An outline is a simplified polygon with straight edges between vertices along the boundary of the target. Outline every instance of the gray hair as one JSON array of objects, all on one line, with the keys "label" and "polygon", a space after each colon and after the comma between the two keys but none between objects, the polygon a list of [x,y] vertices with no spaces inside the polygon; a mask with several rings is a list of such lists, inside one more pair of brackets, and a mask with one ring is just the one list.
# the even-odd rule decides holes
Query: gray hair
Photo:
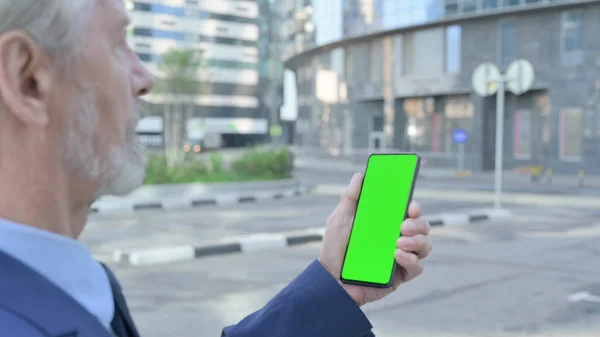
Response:
[{"label": "gray hair", "polygon": [[95,1],[96,0],[0,0],[0,34],[12,30],[23,30],[38,42],[43,51],[54,57],[70,55],[76,49],[86,21]]}]

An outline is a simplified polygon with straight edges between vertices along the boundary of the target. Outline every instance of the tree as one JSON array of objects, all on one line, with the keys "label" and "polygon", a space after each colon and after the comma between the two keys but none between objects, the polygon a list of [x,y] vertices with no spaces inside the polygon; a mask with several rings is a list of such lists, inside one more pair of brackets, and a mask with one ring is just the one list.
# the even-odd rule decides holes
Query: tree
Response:
[{"label": "tree", "polygon": [[156,91],[165,95],[164,113],[163,122],[165,153],[168,165],[171,167],[182,163],[185,157],[183,146],[187,138],[187,126],[188,122],[191,117],[194,106],[194,98],[199,95],[200,87],[200,82],[198,76],[198,72],[202,65],[202,56],[201,51],[190,49],[171,49],[163,56],[159,65],[160,78],[157,82],[157,86]]}]

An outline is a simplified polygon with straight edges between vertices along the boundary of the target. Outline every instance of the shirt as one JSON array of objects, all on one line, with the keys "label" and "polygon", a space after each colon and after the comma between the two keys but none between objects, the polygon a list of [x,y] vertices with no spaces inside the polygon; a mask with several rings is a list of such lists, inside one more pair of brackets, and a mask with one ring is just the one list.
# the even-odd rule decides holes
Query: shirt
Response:
[{"label": "shirt", "polygon": [[98,319],[110,332],[110,324],[114,315],[114,300],[108,277],[99,262],[94,259],[88,249],[77,241],[68,237],[29,226],[16,223],[0,218],[0,250],[30,267],[68,294]]}]

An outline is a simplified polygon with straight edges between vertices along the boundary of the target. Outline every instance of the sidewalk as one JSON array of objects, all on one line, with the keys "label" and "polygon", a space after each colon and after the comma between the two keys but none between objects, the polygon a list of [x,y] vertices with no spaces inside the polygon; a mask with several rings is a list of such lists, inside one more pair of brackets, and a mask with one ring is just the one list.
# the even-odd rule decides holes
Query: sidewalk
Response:
[{"label": "sidewalk", "polygon": [[[600,202],[597,197],[576,196],[562,195],[549,195],[526,193],[514,193],[506,192],[502,194],[502,203],[507,204],[538,206],[567,207],[600,209]],[[495,197],[494,193],[490,192],[444,189],[436,189],[416,188],[414,194],[414,199],[418,201],[420,199],[447,201],[460,201],[472,203],[476,203],[493,204]],[[336,185],[322,184],[312,188],[310,192],[316,194],[337,196],[343,193],[347,187],[346,185]]]},{"label": "sidewalk", "polygon": [[[294,164],[296,168],[328,172],[338,172],[347,173],[364,172],[365,166],[341,159],[305,158],[301,157],[295,159]],[[447,169],[421,167],[419,173],[419,177],[424,178],[453,178],[457,176],[456,171]]]},{"label": "sidewalk", "polygon": [[[308,157],[301,156],[295,159],[295,168],[326,172],[341,172],[345,173],[364,172],[365,165],[359,164],[343,159],[326,158]],[[494,182],[494,172],[472,172],[468,174],[451,169],[441,168],[430,168],[425,165],[420,167],[419,178],[434,179],[457,179],[466,180],[474,182]],[[549,186],[570,188],[571,187],[578,187],[579,180],[577,174],[573,175],[557,174],[553,175],[551,184],[547,184],[544,177],[537,183],[532,183],[529,175],[520,174],[512,170],[505,170],[503,174],[503,181],[507,183],[520,184],[526,184],[540,186]],[[587,187],[600,189],[600,176],[584,176],[584,186]]]}]

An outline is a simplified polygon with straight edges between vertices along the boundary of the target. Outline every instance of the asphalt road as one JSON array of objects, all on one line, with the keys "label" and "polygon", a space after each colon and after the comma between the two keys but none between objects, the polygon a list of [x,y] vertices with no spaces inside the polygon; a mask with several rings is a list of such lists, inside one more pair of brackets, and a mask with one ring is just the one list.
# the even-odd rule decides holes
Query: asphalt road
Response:
[{"label": "asphalt road", "polygon": [[[324,227],[327,219],[339,201],[339,197],[324,195],[306,195],[284,199],[229,206],[205,206],[193,209],[174,211],[148,210],[133,213],[108,215],[91,214],[81,239],[92,251],[97,256],[105,260],[110,259],[114,251],[119,250],[140,249],[189,244],[198,244],[226,238],[255,233],[263,233],[282,232]],[[453,212],[463,209],[481,208],[481,204],[472,204],[460,202],[418,200],[425,215],[446,212]]]},{"label": "asphalt road", "polygon": [[[573,209],[508,205],[516,217],[511,223],[481,223],[473,226],[435,228],[431,234],[435,250],[426,263],[426,273],[418,279],[402,287],[393,296],[364,308],[376,329],[377,337],[510,337],[596,337],[600,336],[600,290],[600,247],[600,208]],[[207,258],[185,263],[138,268],[113,265],[125,288],[125,293],[144,337],[175,336],[180,337],[219,336],[223,326],[235,323],[264,304],[318,256],[320,243],[285,249]],[[338,201],[338,196],[308,195],[289,199],[223,207],[211,206],[176,212],[142,211],[126,215],[92,215],[81,239],[96,256],[107,257],[116,249],[122,249],[201,242],[257,232],[276,232],[322,226]],[[480,203],[420,200],[425,215],[483,207]],[[301,178],[328,184],[348,184],[351,175],[308,172]],[[460,183],[451,182],[434,186],[439,189],[457,189]]]},{"label": "asphalt road", "polygon": [[[600,246],[600,218],[597,211],[576,212],[566,209],[515,208],[516,219],[510,223],[486,223],[475,226],[435,228],[431,235],[435,250],[426,261],[425,273],[419,278],[403,286],[393,295],[380,302],[363,307],[375,327],[378,337],[497,337],[584,337],[600,337],[600,303],[593,303],[600,294]],[[140,268],[113,266],[122,282],[134,316],[144,337],[175,337],[220,336],[221,327],[235,323],[264,304],[318,256],[319,243],[281,250],[214,257],[186,263]],[[323,200],[322,212],[328,211],[334,200]],[[317,207],[321,200],[316,199],[310,204],[305,201],[307,207]],[[294,208],[272,206],[271,210],[281,208],[283,213]],[[261,216],[252,219],[252,224],[261,224]],[[272,221],[266,216],[264,222]],[[580,301],[569,301],[569,297]]]}]

